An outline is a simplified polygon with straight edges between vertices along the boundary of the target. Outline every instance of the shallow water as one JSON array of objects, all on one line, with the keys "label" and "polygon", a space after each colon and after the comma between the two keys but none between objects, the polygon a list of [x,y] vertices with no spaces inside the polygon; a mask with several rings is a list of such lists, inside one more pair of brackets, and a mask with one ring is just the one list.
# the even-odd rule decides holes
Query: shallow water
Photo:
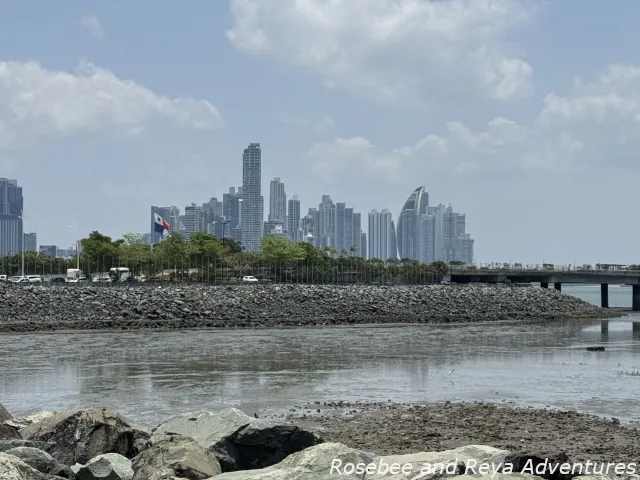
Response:
[{"label": "shallow water", "polygon": [[[91,405],[111,407],[150,426],[173,414],[191,410],[236,406],[250,413],[263,411],[278,412],[309,401],[338,400],[361,400],[422,402],[448,400],[511,402],[522,405],[568,408],[633,421],[640,421],[640,377],[624,374],[640,368],[640,337],[633,338],[631,320],[639,316],[610,320],[608,337],[601,334],[599,321],[560,322],[543,325],[496,324],[492,325],[326,327],[298,329],[246,330],[48,333],[0,335],[0,401],[13,413]],[[586,352],[586,346],[606,344],[606,352]]]}]

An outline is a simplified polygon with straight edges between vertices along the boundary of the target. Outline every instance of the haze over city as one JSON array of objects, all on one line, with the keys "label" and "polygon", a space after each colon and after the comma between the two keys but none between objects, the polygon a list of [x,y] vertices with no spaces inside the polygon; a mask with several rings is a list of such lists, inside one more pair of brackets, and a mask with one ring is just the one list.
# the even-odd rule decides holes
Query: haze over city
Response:
[{"label": "haze over city", "polygon": [[633,20],[640,11],[639,4],[621,0],[613,10],[596,1],[539,2],[532,0],[429,1],[425,0],[355,0],[338,2],[278,0],[191,1],[188,6],[166,1],[155,2],[152,11],[139,4],[116,5],[74,0],[61,4],[29,1],[4,5],[0,24],[0,177],[17,179],[24,192],[25,232],[37,231],[39,244],[73,245],[73,222],[82,237],[94,229],[117,238],[127,232],[148,232],[150,205],[200,205],[242,183],[242,154],[249,143],[262,144],[262,191],[267,221],[270,181],[277,177],[285,184],[288,198],[298,195],[302,217],[326,195],[362,214],[364,232],[369,211],[389,209],[395,222],[410,192],[424,184],[433,205],[451,203],[456,211],[466,214],[466,230],[473,234],[477,262],[570,263],[637,263],[638,207],[633,197],[638,177],[637,163],[640,68],[633,53],[640,41]]}]

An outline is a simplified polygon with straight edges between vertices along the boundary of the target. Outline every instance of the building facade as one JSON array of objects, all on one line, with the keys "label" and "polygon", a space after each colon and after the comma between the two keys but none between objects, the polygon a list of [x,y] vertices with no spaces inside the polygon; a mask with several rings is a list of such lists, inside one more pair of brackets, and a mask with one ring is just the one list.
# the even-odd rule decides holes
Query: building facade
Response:
[{"label": "building facade", "polygon": [[295,243],[301,242],[302,238],[300,210],[300,201],[297,195],[295,195],[288,201],[287,218],[287,231],[289,240]]},{"label": "building facade", "polygon": [[255,252],[260,251],[260,243],[263,233],[264,209],[264,202],[261,192],[261,147],[259,143],[252,143],[244,150],[243,157],[243,184],[241,218],[242,239],[241,244],[246,251]]},{"label": "building facade", "polygon": [[37,233],[33,232],[35,233],[25,233],[24,236],[24,251],[36,252],[38,251],[37,238]]},{"label": "building facade", "polygon": [[368,220],[368,258],[374,258],[387,261],[390,258],[396,258],[393,254],[392,245],[394,242],[392,231],[393,227],[392,215],[390,211],[386,209],[380,212],[373,210],[369,213]]},{"label": "building facade", "polygon": [[23,194],[22,189],[14,179],[0,178],[0,256],[4,256],[13,255],[22,251],[23,241]]},{"label": "building facade", "polygon": [[420,260],[420,240],[419,236],[421,216],[427,213],[428,201],[428,194],[423,186],[415,189],[409,196],[404,204],[398,217],[397,234],[397,245],[400,258],[407,258],[413,260]]},{"label": "building facade", "polygon": [[281,182],[280,177],[275,177],[270,183],[270,207],[268,219],[270,221],[279,221],[286,225],[287,205],[287,198],[284,183]]}]

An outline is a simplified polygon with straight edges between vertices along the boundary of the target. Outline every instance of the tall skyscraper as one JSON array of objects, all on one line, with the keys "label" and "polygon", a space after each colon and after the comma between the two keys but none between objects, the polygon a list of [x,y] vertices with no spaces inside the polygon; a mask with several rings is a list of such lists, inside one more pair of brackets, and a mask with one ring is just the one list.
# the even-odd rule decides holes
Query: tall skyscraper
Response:
[{"label": "tall skyscraper", "polygon": [[283,184],[278,176],[270,182],[270,208],[268,220],[271,221],[286,223],[286,218],[287,212],[286,213],[287,201],[284,182]]},{"label": "tall skyscraper", "polygon": [[191,234],[202,231],[202,207],[198,206],[194,203],[191,203],[191,205],[185,207],[185,213],[183,217],[184,230],[184,234],[187,239],[190,238]]},{"label": "tall skyscraper", "polygon": [[427,212],[428,202],[428,194],[423,186],[417,188],[410,194],[402,208],[398,219],[397,234],[397,245],[400,258],[406,258],[414,260],[420,260],[420,250],[419,225],[421,216]]},{"label": "tall skyscraper", "polygon": [[260,241],[263,234],[264,208],[264,202],[261,192],[261,147],[259,143],[252,143],[244,150],[243,157],[243,183],[241,220],[242,236],[242,245],[246,251],[256,252],[260,250]]},{"label": "tall skyscraper", "polygon": [[373,210],[369,213],[368,234],[368,252],[369,258],[376,258],[382,260],[386,260],[390,258],[397,258],[393,253],[392,244],[394,239],[392,215],[390,211],[386,209],[380,212]]},{"label": "tall skyscraper", "polygon": [[[229,236],[233,236],[232,231],[240,225],[241,219],[241,207],[242,201],[241,188],[237,193],[235,187],[230,187],[228,193],[223,194],[223,204],[222,215],[224,216],[225,220],[229,222],[227,225],[227,232],[229,232]],[[241,237],[236,240],[241,241]]]},{"label": "tall skyscraper", "polygon": [[4,178],[0,178],[0,256],[4,256],[13,255],[21,252],[23,244],[23,200],[22,187],[19,186],[16,180]]},{"label": "tall skyscraper", "polygon": [[297,195],[295,195],[288,202],[287,228],[289,240],[297,243],[302,241],[300,229],[300,201]]}]

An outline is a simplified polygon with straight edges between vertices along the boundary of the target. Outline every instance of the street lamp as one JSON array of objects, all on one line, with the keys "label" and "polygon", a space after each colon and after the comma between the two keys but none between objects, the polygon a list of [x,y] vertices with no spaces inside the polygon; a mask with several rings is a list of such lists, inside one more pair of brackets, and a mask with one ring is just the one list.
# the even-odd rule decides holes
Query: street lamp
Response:
[{"label": "street lamp", "polygon": [[80,268],[80,264],[79,259],[80,261],[79,242],[78,237],[76,224],[75,219],[73,223],[69,228],[74,228],[74,234],[75,238],[77,263],[77,270],[81,269]]}]

